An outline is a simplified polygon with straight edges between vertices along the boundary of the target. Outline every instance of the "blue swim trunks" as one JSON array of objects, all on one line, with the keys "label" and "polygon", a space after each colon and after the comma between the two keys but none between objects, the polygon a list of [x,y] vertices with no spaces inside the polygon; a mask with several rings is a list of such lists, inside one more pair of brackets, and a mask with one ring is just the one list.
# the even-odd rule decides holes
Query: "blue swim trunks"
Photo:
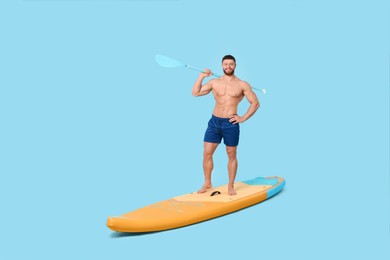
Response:
[{"label": "blue swim trunks", "polygon": [[212,116],[208,123],[208,127],[205,133],[204,138],[204,142],[221,143],[222,137],[224,140],[224,144],[227,146],[237,146],[239,142],[240,127],[238,123],[236,124],[229,122],[229,118],[220,118],[213,115]]}]

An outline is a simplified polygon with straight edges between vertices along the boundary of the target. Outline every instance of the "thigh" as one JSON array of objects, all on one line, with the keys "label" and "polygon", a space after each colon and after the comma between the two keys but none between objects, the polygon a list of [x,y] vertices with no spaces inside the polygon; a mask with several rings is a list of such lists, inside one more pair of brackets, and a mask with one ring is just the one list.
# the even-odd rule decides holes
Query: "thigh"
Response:
[{"label": "thigh", "polygon": [[219,143],[204,142],[204,153],[207,154],[213,155],[215,151],[219,144]]},{"label": "thigh", "polygon": [[234,147],[238,145],[239,143],[240,128],[239,124],[233,124],[229,122],[228,122],[226,123],[225,123],[222,131],[222,135],[224,140],[224,144],[227,146],[231,146]]},{"label": "thigh", "polygon": [[204,135],[204,142],[213,143],[220,143],[222,139],[222,135],[220,130],[217,125],[216,126],[212,120],[210,120],[207,128]]}]

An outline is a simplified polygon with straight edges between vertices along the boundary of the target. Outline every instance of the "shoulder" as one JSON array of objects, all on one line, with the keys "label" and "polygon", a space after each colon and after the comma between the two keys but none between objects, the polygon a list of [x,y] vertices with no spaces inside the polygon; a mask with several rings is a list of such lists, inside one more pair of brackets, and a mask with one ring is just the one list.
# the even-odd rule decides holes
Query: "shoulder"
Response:
[{"label": "shoulder", "polygon": [[217,85],[220,81],[220,79],[218,78],[213,78],[215,79],[210,79],[207,83],[207,84],[212,85]]},{"label": "shoulder", "polygon": [[219,79],[210,79],[210,80],[206,82],[208,83],[205,83],[202,87],[206,89],[210,89],[211,90],[216,87],[217,83],[217,81],[215,81]]},{"label": "shoulder", "polygon": [[250,89],[251,89],[251,87],[249,83],[245,81],[241,80],[239,80],[239,83],[242,88],[244,91]]}]

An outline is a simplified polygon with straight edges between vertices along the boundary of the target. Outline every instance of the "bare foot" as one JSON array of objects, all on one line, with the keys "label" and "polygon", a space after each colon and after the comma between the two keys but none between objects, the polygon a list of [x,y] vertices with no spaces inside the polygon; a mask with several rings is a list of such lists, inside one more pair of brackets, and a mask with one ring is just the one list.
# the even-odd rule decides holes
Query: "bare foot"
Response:
[{"label": "bare foot", "polygon": [[233,196],[237,194],[236,190],[235,192],[234,186],[228,186],[228,194],[231,196]]},{"label": "bare foot", "polygon": [[200,194],[202,193],[205,193],[207,190],[212,188],[212,185],[210,184],[204,184],[201,189],[196,192]]}]

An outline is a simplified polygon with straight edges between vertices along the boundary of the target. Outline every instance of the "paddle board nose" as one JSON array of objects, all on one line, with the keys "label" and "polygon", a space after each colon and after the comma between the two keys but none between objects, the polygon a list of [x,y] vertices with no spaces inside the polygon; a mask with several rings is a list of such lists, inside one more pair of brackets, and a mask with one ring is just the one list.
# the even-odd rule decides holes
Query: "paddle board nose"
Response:
[{"label": "paddle board nose", "polygon": [[116,223],[115,218],[111,217],[109,217],[106,224],[108,228],[109,227],[114,227],[115,225],[115,221]]}]

